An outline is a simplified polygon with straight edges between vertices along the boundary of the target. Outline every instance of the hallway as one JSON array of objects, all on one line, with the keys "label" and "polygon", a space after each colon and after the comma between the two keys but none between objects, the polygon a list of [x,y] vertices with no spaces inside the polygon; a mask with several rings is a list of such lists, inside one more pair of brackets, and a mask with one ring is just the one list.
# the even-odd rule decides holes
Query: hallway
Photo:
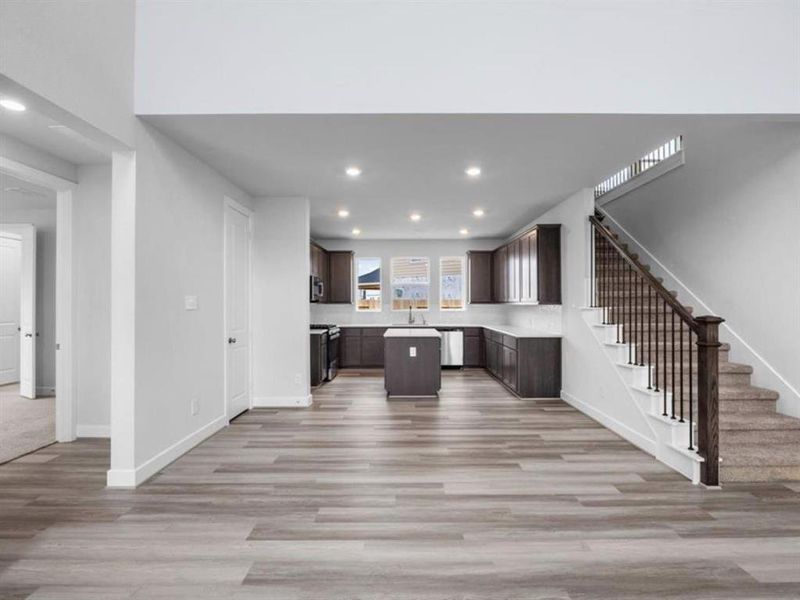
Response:
[{"label": "hallway", "polygon": [[385,401],[379,374],[346,372],[316,391],[312,409],[264,409],[249,412],[134,491],[105,489],[108,443],[99,439],[54,445],[0,468],[0,598],[276,598],[284,599],[385,598],[400,599],[505,598],[797,598],[800,592],[797,564],[800,541],[800,484],[731,484],[716,492],[697,487],[559,400],[527,401],[514,398],[483,371],[445,372],[440,401]]},{"label": "hallway", "polygon": [[19,396],[19,384],[0,385],[0,464],[1,464],[55,442],[55,396],[38,397],[31,399]]}]

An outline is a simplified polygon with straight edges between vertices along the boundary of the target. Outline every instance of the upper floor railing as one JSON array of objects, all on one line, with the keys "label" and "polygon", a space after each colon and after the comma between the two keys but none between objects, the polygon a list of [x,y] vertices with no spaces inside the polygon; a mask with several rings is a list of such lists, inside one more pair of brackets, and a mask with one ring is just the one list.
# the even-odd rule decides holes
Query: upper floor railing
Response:
[{"label": "upper floor railing", "polygon": [[683,148],[683,137],[679,136],[668,141],[646,155],[632,163],[606,179],[596,186],[594,192],[595,199],[599,198],[603,195],[620,186],[669,157],[680,152]]}]

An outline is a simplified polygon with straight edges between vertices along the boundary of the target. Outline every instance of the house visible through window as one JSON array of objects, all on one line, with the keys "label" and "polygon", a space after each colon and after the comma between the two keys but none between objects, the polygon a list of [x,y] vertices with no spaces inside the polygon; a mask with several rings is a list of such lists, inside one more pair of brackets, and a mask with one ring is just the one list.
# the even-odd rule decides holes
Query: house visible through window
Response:
[{"label": "house visible through window", "polygon": [[442,257],[440,260],[440,310],[464,310],[465,306],[464,297],[465,284],[464,280],[465,268],[465,257]]},{"label": "house visible through window", "polygon": [[357,297],[356,310],[361,311],[380,311],[382,307],[381,272],[381,262],[380,258],[357,258]]},{"label": "house visible through window", "polygon": [[391,262],[391,286],[392,310],[398,311],[411,309],[418,310],[427,310],[429,306],[430,276],[430,262],[428,257],[392,257]]}]

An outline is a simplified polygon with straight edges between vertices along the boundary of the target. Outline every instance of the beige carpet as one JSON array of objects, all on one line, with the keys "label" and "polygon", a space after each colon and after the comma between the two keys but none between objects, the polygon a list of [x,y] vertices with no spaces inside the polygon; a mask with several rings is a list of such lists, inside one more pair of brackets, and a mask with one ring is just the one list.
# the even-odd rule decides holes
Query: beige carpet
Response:
[{"label": "beige carpet", "polygon": [[55,442],[55,397],[46,397],[34,399],[23,398],[18,395],[18,384],[0,386],[0,464]]}]

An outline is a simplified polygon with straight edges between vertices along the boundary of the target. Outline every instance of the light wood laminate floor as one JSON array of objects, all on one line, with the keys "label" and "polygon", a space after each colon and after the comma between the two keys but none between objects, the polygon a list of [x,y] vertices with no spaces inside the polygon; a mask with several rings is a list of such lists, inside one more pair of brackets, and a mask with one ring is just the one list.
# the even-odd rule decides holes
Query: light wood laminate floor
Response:
[{"label": "light wood laminate floor", "polygon": [[108,443],[97,440],[53,445],[0,468],[0,598],[71,599],[382,599],[449,599],[800,598],[800,484],[729,485],[719,492],[698,488],[559,400],[517,400],[481,371],[445,374],[440,401],[385,400],[380,376],[343,376],[316,391],[314,408],[250,411],[135,491],[105,489]]}]

